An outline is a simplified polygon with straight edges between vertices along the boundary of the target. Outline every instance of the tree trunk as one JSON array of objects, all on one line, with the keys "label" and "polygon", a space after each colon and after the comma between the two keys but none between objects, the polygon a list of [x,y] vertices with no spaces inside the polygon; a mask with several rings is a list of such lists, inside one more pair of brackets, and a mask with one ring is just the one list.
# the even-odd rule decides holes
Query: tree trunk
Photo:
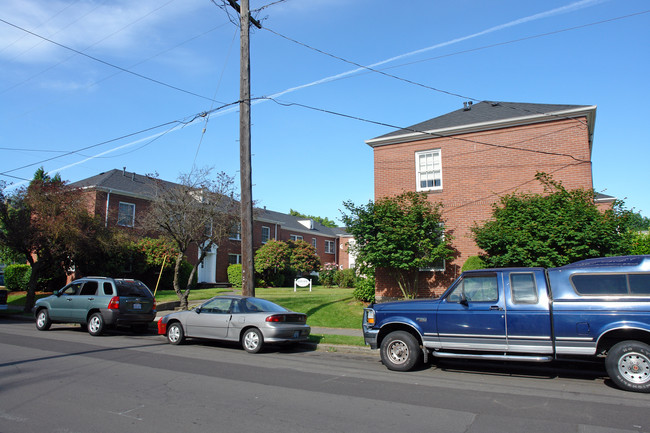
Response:
[{"label": "tree trunk", "polygon": [[181,266],[183,258],[183,253],[179,253],[176,258],[175,264],[173,284],[174,290],[179,298],[180,304],[180,309],[184,310],[188,310],[188,300],[189,290],[182,291],[180,287],[180,276]]},{"label": "tree trunk", "polygon": [[28,284],[28,288],[25,301],[24,313],[31,313],[32,309],[35,304],[35,295],[37,288],[38,280],[40,276],[42,266],[40,262],[30,259],[28,261],[31,266],[31,274],[30,279]]}]

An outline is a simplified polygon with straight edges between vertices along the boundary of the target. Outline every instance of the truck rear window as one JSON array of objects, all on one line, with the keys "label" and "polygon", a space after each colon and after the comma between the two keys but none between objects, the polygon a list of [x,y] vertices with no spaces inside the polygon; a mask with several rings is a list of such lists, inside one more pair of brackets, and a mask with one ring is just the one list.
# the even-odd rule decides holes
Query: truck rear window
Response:
[{"label": "truck rear window", "polygon": [[630,295],[650,295],[650,274],[576,274],[571,277],[572,283],[577,293],[581,295],[603,296]]}]

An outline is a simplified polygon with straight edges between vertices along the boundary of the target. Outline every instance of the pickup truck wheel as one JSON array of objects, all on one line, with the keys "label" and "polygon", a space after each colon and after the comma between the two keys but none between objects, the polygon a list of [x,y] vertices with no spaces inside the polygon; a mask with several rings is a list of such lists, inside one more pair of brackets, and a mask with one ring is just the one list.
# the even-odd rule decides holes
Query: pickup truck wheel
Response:
[{"label": "pickup truck wheel", "polygon": [[410,333],[403,331],[393,331],[384,338],[382,342],[380,351],[382,362],[389,370],[400,371],[408,371],[415,367],[420,357],[420,348],[417,339]]},{"label": "pickup truck wheel", "polygon": [[613,382],[622,389],[631,391],[642,392],[650,392],[650,346],[640,342],[630,340],[618,343],[610,349],[606,359],[606,367],[608,374]]}]

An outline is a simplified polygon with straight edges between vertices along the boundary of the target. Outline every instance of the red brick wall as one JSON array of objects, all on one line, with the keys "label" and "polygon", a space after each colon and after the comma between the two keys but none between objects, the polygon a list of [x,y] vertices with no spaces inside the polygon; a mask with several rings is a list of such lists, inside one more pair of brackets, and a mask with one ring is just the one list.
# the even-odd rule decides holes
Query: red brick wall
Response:
[{"label": "red brick wall", "polygon": [[[459,269],[469,256],[478,254],[479,250],[471,237],[470,229],[475,222],[479,223],[490,218],[492,204],[498,201],[499,197],[514,192],[543,192],[543,188],[535,178],[536,172],[546,172],[569,188],[592,188],[592,179],[588,131],[585,117],[579,120],[565,119],[534,125],[511,127],[498,130],[459,135],[454,138],[434,138],[408,143],[382,146],[374,148],[375,199],[416,190],[415,151],[441,149],[442,176],[442,190],[427,193],[430,201],[443,203],[443,215],[446,227],[454,237],[453,245],[458,251],[458,257],[447,263],[446,273],[422,273],[420,287],[420,296],[439,295],[459,273]],[[395,283],[384,274],[379,273],[377,277],[377,297],[397,297],[401,295]],[[506,147],[532,150],[536,152],[510,149]]]}]

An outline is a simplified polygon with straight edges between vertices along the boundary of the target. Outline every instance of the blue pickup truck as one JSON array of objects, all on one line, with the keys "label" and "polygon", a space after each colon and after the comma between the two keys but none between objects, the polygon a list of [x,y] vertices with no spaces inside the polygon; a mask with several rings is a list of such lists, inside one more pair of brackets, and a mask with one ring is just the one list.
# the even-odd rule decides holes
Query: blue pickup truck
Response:
[{"label": "blue pickup truck", "polygon": [[622,256],[585,260],[557,268],[505,268],[465,271],[440,298],[390,302],[372,305],[364,310],[363,329],[365,342],[373,349],[380,349],[381,360],[388,369],[407,372],[421,362],[428,362],[429,357],[542,362],[571,357],[605,357],[605,366],[612,381],[622,389],[640,392],[650,392],[650,256]]}]

